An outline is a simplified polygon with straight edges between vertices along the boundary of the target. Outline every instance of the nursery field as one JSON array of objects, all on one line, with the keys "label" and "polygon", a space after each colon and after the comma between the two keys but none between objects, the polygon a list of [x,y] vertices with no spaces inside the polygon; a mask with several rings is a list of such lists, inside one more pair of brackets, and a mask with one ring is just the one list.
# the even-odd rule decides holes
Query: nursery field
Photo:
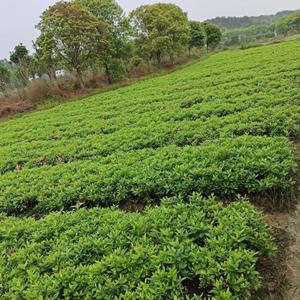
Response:
[{"label": "nursery field", "polygon": [[[296,166],[292,143],[300,136],[300,39],[257,48],[221,52],[211,55],[207,59],[167,75],[139,82],[126,87],[0,123],[0,294],[2,299],[171,299],[249,299],[251,292],[260,286],[256,265],[259,258],[274,252],[271,232],[256,209],[244,197],[252,199],[266,198],[275,206],[284,200],[288,202]],[[135,206],[143,208],[144,212],[133,212]],[[221,204],[220,198],[228,205]]]}]

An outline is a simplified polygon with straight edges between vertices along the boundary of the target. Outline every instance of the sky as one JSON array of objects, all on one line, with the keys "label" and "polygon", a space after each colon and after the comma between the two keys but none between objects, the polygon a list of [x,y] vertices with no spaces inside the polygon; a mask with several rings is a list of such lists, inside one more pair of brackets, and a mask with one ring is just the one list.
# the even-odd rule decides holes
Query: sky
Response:
[{"label": "sky", "polygon": [[[123,7],[126,12],[129,12],[140,5],[145,4],[159,2],[171,2],[179,5],[182,9],[188,13],[190,19],[202,21],[211,18],[219,16],[238,16],[251,15],[272,14],[282,10],[289,10],[300,9],[300,0],[165,0],[116,0]],[[49,6],[58,1],[56,0],[0,0],[0,59],[9,58],[9,53],[13,50],[14,46],[22,42],[30,49],[32,44],[38,33],[34,26],[39,22],[39,17],[44,10]]]}]

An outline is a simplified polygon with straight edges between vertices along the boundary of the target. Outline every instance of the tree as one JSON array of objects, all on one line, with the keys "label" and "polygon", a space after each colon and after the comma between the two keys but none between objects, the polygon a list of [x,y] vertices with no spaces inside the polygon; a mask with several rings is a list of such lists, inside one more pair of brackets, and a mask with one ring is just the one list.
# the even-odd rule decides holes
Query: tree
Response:
[{"label": "tree", "polygon": [[191,37],[189,43],[189,50],[190,52],[192,48],[201,48],[205,46],[205,32],[202,23],[197,21],[190,21],[191,35]]},{"label": "tree", "polygon": [[[125,72],[124,64],[122,60],[126,59],[130,52],[130,45],[131,45],[129,37],[130,29],[129,23],[126,17],[122,8],[117,4],[115,0],[75,0],[75,2],[79,3],[95,16],[98,20],[103,22],[107,24],[108,30],[111,37],[111,46],[109,50],[108,54],[105,60],[99,60],[104,67],[109,82],[111,83],[122,75],[121,72]],[[118,72],[119,76],[115,76]]]},{"label": "tree", "polygon": [[108,30],[111,36],[115,52],[117,57],[122,57],[122,55],[126,54],[126,50],[124,54],[124,47],[128,43],[129,37],[129,24],[127,19],[122,8],[117,4],[115,0],[76,0],[77,3],[79,3],[91,13],[99,20],[107,24]]},{"label": "tree", "polygon": [[190,28],[187,16],[178,6],[171,4],[158,3],[151,5],[145,5],[138,8],[130,14],[131,21],[135,28],[136,44],[139,53],[145,56],[149,59],[155,58],[159,65],[164,55],[169,55],[172,61],[173,56],[182,52],[187,49],[190,37]]},{"label": "tree", "polygon": [[27,85],[29,81],[29,62],[30,64],[29,52],[26,47],[21,43],[15,47],[13,52],[10,53],[10,61],[16,65],[18,66],[18,73],[24,85]]},{"label": "tree", "polygon": [[52,31],[45,31],[39,36],[34,44],[34,46],[36,53],[36,59],[38,72],[41,76],[44,73],[48,74],[48,75],[51,81],[52,80],[56,79],[55,71],[58,63],[58,59],[55,53],[55,47],[56,47],[54,38],[51,32]]},{"label": "tree", "polygon": [[8,69],[4,64],[0,62],[0,91],[3,91],[9,83],[10,81],[10,71]]},{"label": "tree", "polygon": [[280,34],[286,36],[290,34],[296,34],[300,32],[300,12],[297,12],[281,19],[277,24],[276,27],[278,34]]},{"label": "tree", "polygon": [[207,49],[215,48],[220,44],[222,37],[222,33],[220,29],[217,25],[207,22],[203,22],[203,26],[205,33],[206,39],[206,43]]},{"label": "tree", "polygon": [[37,27],[41,31],[41,35],[45,35],[48,34],[53,40],[53,51],[66,69],[76,72],[79,84],[81,88],[84,88],[83,73],[90,66],[95,59],[100,57],[104,58],[107,54],[110,42],[109,41],[109,35],[105,23],[100,21],[83,7],[78,3],[61,1],[48,8],[43,14],[40,22]]}]

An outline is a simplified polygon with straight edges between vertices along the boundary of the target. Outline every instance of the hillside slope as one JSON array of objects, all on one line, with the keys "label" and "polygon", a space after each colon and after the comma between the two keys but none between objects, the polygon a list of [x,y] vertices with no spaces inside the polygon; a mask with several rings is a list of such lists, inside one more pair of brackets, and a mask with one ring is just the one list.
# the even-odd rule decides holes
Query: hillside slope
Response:
[{"label": "hillside slope", "polygon": [[[0,279],[0,295],[5,299],[18,298],[35,299],[40,297],[81,299],[85,296],[98,299],[153,299],[184,299],[194,295],[195,299],[210,297],[217,299],[248,299],[251,292],[259,286],[255,264],[260,257],[274,252],[269,230],[254,207],[237,194],[255,199],[263,197],[277,207],[292,188],[296,166],[292,143],[299,137],[300,109],[300,51],[300,39],[277,44],[245,50],[227,51],[212,55],[206,60],[168,75],[140,82],[124,88],[90,97],[82,101],[67,103],[46,111],[36,112],[0,124],[0,210],[3,214],[0,219]],[[162,206],[147,209],[144,214],[119,212],[116,207],[131,211],[164,202]],[[238,201],[227,206],[218,203],[210,194],[218,199]]]},{"label": "hillside slope", "polygon": [[207,20],[227,30],[234,29],[246,28],[252,26],[265,25],[270,24],[277,21],[281,18],[292,14],[298,10],[285,10],[287,11],[282,11],[277,13],[273,15],[249,16],[239,17],[218,17],[213,19]]},{"label": "hillside slope", "polygon": [[[224,197],[237,193],[247,194],[268,193],[277,190],[283,191],[291,186],[291,176],[294,166],[291,148],[288,139],[297,136],[299,127],[299,52],[295,50],[299,45],[299,40],[245,51],[225,52],[212,56],[205,61],[169,75],[142,82],[111,92],[91,97],[86,100],[63,105],[47,111],[35,113],[0,125],[0,209],[10,215],[33,209],[37,214],[54,210],[67,209],[79,202],[87,206],[109,203],[119,204],[129,199],[156,200],[164,196],[174,196],[183,189],[184,193],[195,191],[208,195],[212,193]],[[174,178],[174,165],[178,169]],[[187,161],[193,162],[189,167]]]}]

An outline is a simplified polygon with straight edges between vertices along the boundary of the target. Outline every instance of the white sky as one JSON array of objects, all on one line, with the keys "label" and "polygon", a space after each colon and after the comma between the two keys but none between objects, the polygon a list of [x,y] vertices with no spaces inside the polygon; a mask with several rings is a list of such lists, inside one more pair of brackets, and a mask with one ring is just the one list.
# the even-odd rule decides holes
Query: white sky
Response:
[{"label": "white sky", "polygon": [[[219,16],[238,16],[251,15],[272,14],[282,10],[289,10],[300,9],[300,0],[211,0],[207,1],[203,0],[162,0],[158,1],[152,0],[117,0],[118,3],[128,12],[143,4],[159,2],[172,2],[180,6],[184,11],[188,12],[190,19],[197,20],[203,20]],[[9,52],[13,50],[14,46],[21,42],[30,48],[32,44],[32,40],[37,36],[37,32],[34,27],[38,23],[40,14],[50,5],[54,4],[57,0],[0,0],[0,59],[9,57]]]}]

